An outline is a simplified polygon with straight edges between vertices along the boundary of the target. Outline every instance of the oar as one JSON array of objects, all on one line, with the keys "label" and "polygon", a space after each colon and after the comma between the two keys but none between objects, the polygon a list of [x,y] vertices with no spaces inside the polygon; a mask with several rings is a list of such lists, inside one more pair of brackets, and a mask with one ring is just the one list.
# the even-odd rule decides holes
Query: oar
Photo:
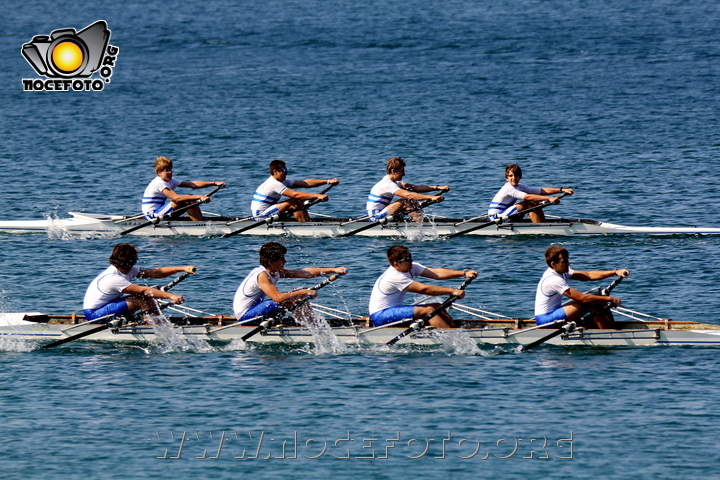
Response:
[{"label": "oar", "polygon": [[427,200],[421,203],[418,207],[408,210],[403,209],[395,214],[386,217],[374,222],[368,224],[346,233],[338,235],[338,238],[346,238],[369,229],[392,222],[401,218],[405,215],[417,211],[421,210],[433,204],[439,202],[434,200]]},{"label": "oar", "polygon": [[[527,351],[563,333],[572,331],[576,325],[576,322],[572,321],[573,322],[567,322],[559,326],[557,330],[525,346],[521,347],[520,351],[522,352]],[[606,288],[601,293],[606,297],[623,279],[623,277],[618,277]]]},{"label": "oar", "polygon": [[193,267],[190,272],[186,272],[181,275],[172,281],[168,284],[159,288],[159,290],[164,291],[166,292],[187,278],[187,277],[196,272],[196,268],[194,267]]},{"label": "oar", "polygon": [[[263,322],[258,326],[246,334],[240,339],[246,341],[253,336],[272,327],[272,325],[276,320],[273,318],[269,318]],[[340,274],[334,274],[324,280],[310,289],[313,290],[318,290],[324,287],[339,278]],[[298,308],[309,300],[309,296],[293,304],[285,310],[291,312]]]},{"label": "oar", "polygon": [[[320,202],[320,199],[313,199],[304,203],[302,207],[298,208],[290,209],[285,212],[271,216],[262,221],[259,221],[250,225],[228,233],[223,235],[222,238],[225,238],[234,236],[263,225],[269,225],[274,222],[285,218],[291,214],[301,210],[304,210]],[[322,195],[327,193],[335,184],[330,184],[319,193]],[[230,223],[236,223],[236,221]]]},{"label": "oar", "polygon": [[[448,308],[453,303],[461,297],[452,295],[447,299],[437,308],[429,314],[410,325],[407,329],[386,343],[387,346],[392,346],[409,334],[423,327],[423,324],[442,311]],[[473,278],[467,278],[458,289],[463,290],[472,282]]]},{"label": "oar", "polygon": [[[95,333],[111,328],[116,328],[122,324],[125,319],[123,318],[118,318],[118,319],[98,326],[92,329],[43,345],[41,348],[45,349],[54,347],[89,336]],[[190,275],[190,273],[186,272],[165,286],[160,288],[160,290],[166,291],[179,283]],[[113,316],[115,315],[108,315],[86,322],[87,323],[94,324]],[[162,309],[171,305],[171,303],[161,304],[159,308]],[[144,312],[140,312],[134,316],[136,318],[140,318]]]},{"label": "oar", "polygon": [[[131,233],[135,231],[146,227],[150,225],[156,225],[166,217],[169,215],[158,217],[136,226],[130,228],[119,233],[122,236]],[[183,213],[188,210],[189,210],[206,202],[202,201],[197,201],[173,211],[170,215],[174,215],[176,216]],[[206,196],[209,197],[211,196],[221,189],[225,188],[225,185],[220,185],[207,194]]]},{"label": "oar", "polygon": [[[530,212],[542,209],[554,203],[546,200],[535,206],[505,217],[499,217],[495,220],[457,232],[456,232],[445,237],[445,239],[449,239],[475,231],[495,225],[499,225],[508,221],[521,217]],[[568,195],[568,193],[562,193],[554,198],[559,199]]]}]

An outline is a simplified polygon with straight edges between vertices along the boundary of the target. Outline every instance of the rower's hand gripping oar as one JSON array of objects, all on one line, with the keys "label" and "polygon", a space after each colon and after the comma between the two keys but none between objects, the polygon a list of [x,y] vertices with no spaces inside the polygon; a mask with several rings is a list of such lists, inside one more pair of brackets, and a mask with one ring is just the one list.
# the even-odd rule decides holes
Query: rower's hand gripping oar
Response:
[{"label": "rower's hand gripping oar", "polygon": [[[223,235],[222,238],[225,238],[234,236],[263,225],[269,225],[274,222],[284,219],[291,214],[301,210],[304,210],[322,201],[318,198],[304,202],[303,207],[290,209],[280,214],[273,215],[263,220]],[[338,184],[330,184],[320,192],[320,195],[324,195],[333,187]],[[228,225],[230,225],[237,222],[229,222]],[[253,218],[251,215],[248,220]]]},{"label": "rower's hand gripping oar", "polygon": [[[564,333],[570,333],[575,327],[577,322],[573,321],[571,322],[566,322],[558,326],[558,329],[547,335],[525,346],[521,347],[520,351],[522,352],[527,351],[539,345],[544,343],[553,338]],[[625,278],[620,276],[612,282],[609,286],[601,291],[602,296],[608,296],[611,291]]]},{"label": "rower's hand gripping oar", "polygon": [[[345,238],[375,227],[381,225],[385,225],[396,220],[398,220],[407,214],[422,210],[431,205],[442,201],[443,197],[440,196],[441,200],[427,200],[423,202],[418,206],[410,210],[403,209],[392,215],[383,218],[346,233],[338,235],[338,238]],[[442,194],[448,190],[441,190]]]},{"label": "rower's hand gripping oar", "polygon": [[[521,218],[526,214],[530,212],[540,210],[554,203],[549,201],[544,201],[537,205],[508,216],[506,217],[499,216],[494,220],[451,234],[445,237],[445,239],[449,239],[482,229],[495,225],[499,226],[504,223],[516,219]],[[564,192],[553,198],[559,199],[570,194]],[[483,218],[483,216],[475,217],[478,219]],[[465,221],[460,223],[466,223]]]},{"label": "rower's hand gripping oar", "polygon": [[[277,318],[268,318],[255,328],[240,338],[244,341],[246,341],[253,336],[257,334],[269,330],[275,322]],[[341,276],[338,274],[334,274],[329,277],[310,289],[316,291],[326,286]],[[282,309],[290,312],[294,311],[302,305],[309,301],[310,297],[306,295],[306,297],[293,304],[287,308]]]},{"label": "rower's hand gripping oar", "polygon": [[[66,343],[86,337],[109,328],[117,328],[126,320],[123,318],[118,318],[118,319],[102,324],[92,329],[43,345],[41,348],[44,349],[52,348]],[[189,276],[192,272],[186,272],[167,285],[158,289],[166,291],[176,285]],[[116,315],[107,315],[86,323],[96,323],[103,320],[114,317]],[[159,306],[160,309],[166,308],[173,303],[166,303]],[[134,315],[135,318],[140,318],[144,312],[140,312]]]},{"label": "rower's hand gripping oar", "polygon": [[[452,295],[432,312],[424,317],[412,323],[408,328],[386,343],[387,346],[392,346],[409,334],[422,328],[426,322],[439,313],[450,307],[450,305],[460,298],[459,296]],[[459,289],[464,290],[472,282],[474,278],[468,278],[460,285]]]},{"label": "rower's hand gripping oar", "polygon": [[[206,202],[200,200],[175,210],[168,215],[156,217],[151,220],[130,228],[119,233],[119,235],[123,236],[133,232],[140,229],[144,228],[150,225],[156,225],[158,224],[167,217],[172,216],[177,216],[197,206],[201,205]],[[218,191],[225,188],[225,184],[218,186],[206,195],[206,197],[210,197]]]}]

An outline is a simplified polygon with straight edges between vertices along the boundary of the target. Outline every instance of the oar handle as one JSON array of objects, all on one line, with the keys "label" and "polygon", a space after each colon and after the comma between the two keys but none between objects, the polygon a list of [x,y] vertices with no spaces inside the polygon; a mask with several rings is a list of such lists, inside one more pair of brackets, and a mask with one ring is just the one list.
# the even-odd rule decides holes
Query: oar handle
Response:
[{"label": "oar handle", "polygon": [[600,292],[602,296],[609,296],[610,292],[620,283],[621,283],[624,278],[625,277],[619,276],[611,283],[611,284]]},{"label": "oar handle", "polygon": [[159,288],[163,291],[167,291],[169,290],[184,280],[189,276],[195,273],[196,269],[193,267],[191,271],[192,272],[186,272],[181,275],[172,281],[168,284]]},{"label": "oar handle", "polygon": [[[420,321],[423,324],[436,315],[442,311],[446,309],[453,303],[461,297],[456,295],[452,295],[447,299],[437,308],[431,313],[422,318]],[[475,279],[472,278],[466,278],[466,280],[457,288],[464,291],[469,284]]]},{"label": "oar handle", "polygon": [[[418,330],[429,320],[440,312],[445,310],[453,303],[461,297],[452,295],[447,299],[438,307],[429,314],[415,322],[412,323],[407,329],[386,343],[387,346],[392,346],[406,336],[414,331]],[[473,278],[467,278],[457,289],[464,290],[473,280]]]},{"label": "oar handle", "polygon": [[[338,274],[334,274],[329,277],[316,285],[310,288],[310,290],[314,290],[316,291],[328,285],[341,276]],[[291,305],[287,310],[292,311],[298,308],[305,303],[311,298],[307,296],[299,301]]]},{"label": "oar handle", "polygon": [[[302,207],[298,208],[291,209],[286,211],[283,215],[288,216],[286,215],[291,214],[301,210],[304,210],[322,201],[319,199],[313,199],[305,202]],[[320,196],[325,194],[337,184],[328,184],[324,189],[319,192]]]}]

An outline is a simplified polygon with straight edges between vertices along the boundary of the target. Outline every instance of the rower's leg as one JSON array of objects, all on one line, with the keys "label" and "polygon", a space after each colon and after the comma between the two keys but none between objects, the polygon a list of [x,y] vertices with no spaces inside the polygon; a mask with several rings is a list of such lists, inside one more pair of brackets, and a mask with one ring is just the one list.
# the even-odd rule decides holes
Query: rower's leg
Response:
[{"label": "rower's leg", "polygon": [[[541,209],[529,212],[528,215],[532,223],[540,223],[545,222],[545,218],[544,211]],[[535,206],[539,204],[539,202],[525,200],[516,204],[518,212],[528,209]]]},{"label": "rower's leg", "polygon": [[[430,318],[428,322],[432,327],[437,328],[449,329],[450,328],[456,328],[456,324],[452,318],[447,312],[444,311]],[[438,303],[415,306],[413,318],[416,320],[420,319],[431,313],[441,305]]]},{"label": "rower's leg", "polygon": [[196,206],[188,210],[188,214],[192,221],[204,221],[204,217],[199,206]]},{"label": "rower's leg", "polygon": [[[278,213],[283,213],[288,210],[293,209],[302,208],[303,202],[299,200],[290,199],[283,202],[277,204]],[[306,222],[310,221],[310,216],[306,209],[302,209],[297,211],[293,213],[295,219],[299,222]]]}]

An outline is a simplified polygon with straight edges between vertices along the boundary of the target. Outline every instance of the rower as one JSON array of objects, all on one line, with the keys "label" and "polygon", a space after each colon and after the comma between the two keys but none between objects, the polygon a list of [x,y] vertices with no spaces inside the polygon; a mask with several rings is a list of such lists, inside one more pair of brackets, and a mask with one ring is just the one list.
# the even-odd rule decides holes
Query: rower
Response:
[{"label": "rower", "polygon": [[[302,222],[310,221],[310,217],[307,211],[303,206],[303,201],[317,199],[324,202],[329,199],[328,195],[296,191],[295,188],[312,188],[324,185],[336,185],[340,183],[339,178],[325,179],[292,180],[287,178],[288,170],[286,163],[281,160],[274,160],[269,164],[270,177],[258,187],[253,197],[251,205],[251,214],[254,220],[259,221],[287,211],[292,209],[296,220]],[[289,197],[286,201],[278,203],[282,196]]]},{"label": "rower", "polygon": [[[560,204],[559,197],[551,197],[547,195],[562,193],[569,195],[574,193],[573,188],[566,188],[532,187],[519,183],[522,178],[522,170],[518,164],[508,164],[505,170],[506,183],[497,193],[489,206],[488,215],[491,220],[516,214],[521,211],[538,205],[544,201]],[[540,223],[545,221],[545,216],[542,208],[528,213],[532,223]]]},{"label": "rower", "polygon": [[[615,323],[611,313],[606,307],[608,303],[616,307],[622,304],[621,299],[605,295],[597,295],[579,292],[568,285],[567,280],[595,281],[611,277],[616,275],[626,279],[629,275],[629,271],[625,269],[619,269],[603,271],[575,271],[570,268],[569,253],[563,246],[550,246],[545,253],[545,259],[548,267],[537,286],[535,305],[535,319],[537,325],[553,324],[558,325],[578,320],[588,312],[592,313],[585,322],[590,324],[582,325],[587,328],[614,329]],[[562,296],[569,297],[573,301],[562,306]]]},{"label": "rower", "polygon": [[[136,265],[138,258],[138,251],[135,245],[128,243],[122,243],[115,246],[109,260],[110,266],[93,279],[87,289],[83,304],[84,313],[87,320],[92,320],[109,315],[126,316],[138,310],[158,312],[154,299],[167,299],[176,304],[184,303],[184,297],[156,288],[136,285],[130,281],[134,278],[163,278],[182,272],[195,273],[195,267],[191,265],[163,267],[148,269],[140,268]],[[102,324],[113,319],[109,318]]]},{"label": "rower", "polygon": [[[237,320],[243,321],[258,317],[269,317],[281,307],[289,307],[295,302],[307,297],[314,298],[318,295],[314,289],[300,289],[281,293],[275,285],[280,278],[312,278],[330,274],[336,274],[345,275],[349,270],[345,267],[307,267],[300,269],[285,269],[287,248],[277,242],[267,242],[259,250],[260,266],[253,269],[242,282],[236,292],[234,299],[234,313]],[[309,304],[305,303],[299,314],[308,319],[312,318]],[[255,325],[262,320],[258,319]]]},{"label": "rower", "polygon": [[[167,157],[161,156],[155,160],[155,169],[157,176],[149,183],[144,193],[142,204],[142,211],[147,220],[170,215],[174,210],[198,201],[205,203],[210,201],[209,195],[181,195],[175,192],[177,187],[197,189],[213,186],[224,186],[225,182],[213,181],[182,181],[172,177],[173,161]],[[188,214],[193,221],[203,221],[204,218],[199,206],[194,206],[188,210]]]},{"label": "rower", "polygon": [[[369,312],[371,320],[376,327],[398,322],[404,319],[410,320],[423,318],[438,309],[440,303],[403,306],[403,301],[407,292],[433,296],[452,295],[462,299],[465,294],[465,290],[424,284],[414,280],[417,275],[436,280],[442,280],[462,277],[471,278],[477,278],[478,272],[474,270],[456,270],[444,268],[428,268],[414,261],[407,246],[399,245],[394,245],[387,250],[387,258],[390,265],[386,270],[375,282],[369,302]],[[456,324],[446,310],[441,310],[427,322],[434,328],[455,328]]]},{"label": "rower", "polygon": [[[411,210],[417,209],[419,201],[428,200],[437,203],[443,200],[443,196],[426,195],[425,193],[438,190],[443,191],[449,191],[449,185],[415,185],[401,181],[405,174],[406,163],[402,158],[394,157],[389,159],[386,166],[386,176],[373,186],[367,199],[366,208],[369,221],[378,221],[386,217],[395,215],[400,209]],[[423,218],[423,210],[416,210],[409,214],[416,221],[420,222]],[[393,202],[394,196],[400,197],[400,200]]]}]

